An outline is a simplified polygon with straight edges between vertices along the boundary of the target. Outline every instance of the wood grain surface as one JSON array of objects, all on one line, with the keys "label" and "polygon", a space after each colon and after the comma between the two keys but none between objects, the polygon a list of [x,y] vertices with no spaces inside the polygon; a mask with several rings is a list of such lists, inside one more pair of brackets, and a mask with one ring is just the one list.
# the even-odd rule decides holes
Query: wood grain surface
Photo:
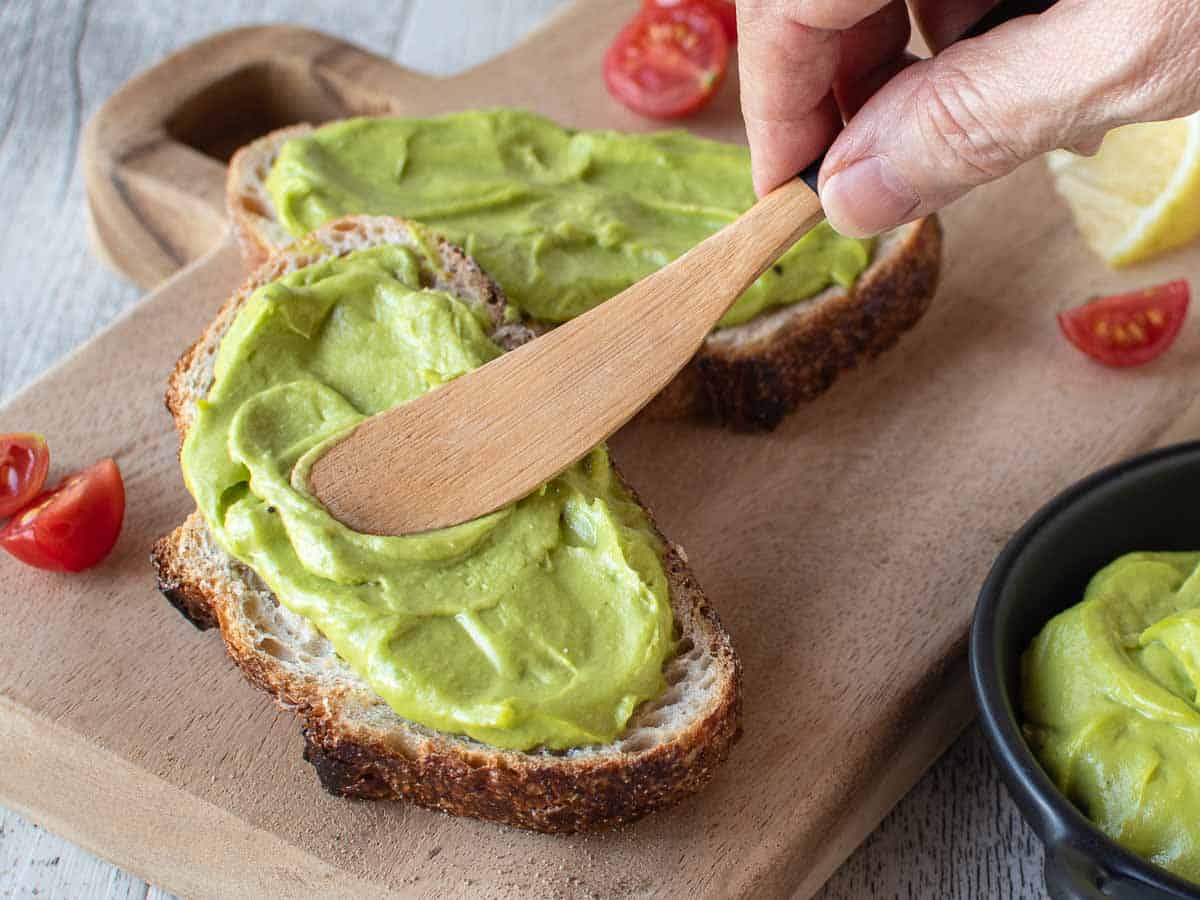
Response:
[{"label": "wood grain surface", "polygon": [[[443,72],[478,61],[509,42],[554,4],[482,4],[492,16],[465,14],[470,4],[396,3],[393,15],[356,7],[258,2],[252,8],[218,0],[176,9],[150,3],[12,2],[0,6],[0,181],[0,199],[7,213],[0,225],[7,290],[0,293],[7,333],[0,343],[0,398],[8,398],[57,358],[135,301],[138,291],[105,272],[86,254],[81,184],[73,164],[80,124],[121,81],[169,51],[210,31],[236,23],[282,17],[320,26],[410,65]],[[1039,894],[1039,850],[999,785],[975,734],[967,733],[824,888],[825,897],[902,896],[1023,897]],[[0,890],[15,894],[142,896],[143,887],[7,813],[0,822]],[[215,641],[192,638],[190,646],[210,673],[209,688],[237,693],[248,689],[232,681]],[[298,749],[290,716],[274,714],[256,695],[254,707],[280,741],[289,765]],[[1098,439],[1096,448],[1084,448],[1057,479],[1064,482],[1109,454],[1137,449],[1127,442],[1114,446]],[[972,280],[1008,278],[1028,290],[1046,276],[1046,269],[1025,273],[995,265]],[[1022,314],[1000,315],[1000,335],[1019,342],[1027,326]],[[1080,390],[1091,370],[1054,370],[1060,390]],[[57,471],[86,461],[86,439],[79,446],[61,445]],[[893,366],[874,388],[885,403],[907,376]],[[1049,236],[1010,228],[1003,233],[1015,252]],[[980,291],[969,290],[953,305],[961,325],[970,329],[969,303],[981,301]],[[1019,482],[1021,453],[994,461],[998,471]],[[953,591],[968,606],[977,580],[965,574],[954,580]],[[1032,490],[1015,484],[1012,518],[1025,514]],[[996,547],[1007,534],[1008,524],[990,522],[985,543]],[[1004,357],[973,354],[972,362],[998,372]],[[975,425],[987,424],[986,409],[964,411]],[[1097,265],[1093,287],[1110,283]],[[1044,195],[1045,183],[1034,174],[1030,186]],[[146,667],[145,679],[163,678],[164,672]],[[970,254],[970,245],[951,244],[951,252]],[[131,484],[144,484],[145,472],[132,472]],[[58,422],[64,433],[83,434],[69,423]],[[1184,361],[1196,357],[1191,345],[1179,352]],[[1077,244],[1067,247],[1068,258],[1084,253]],[[141,339],[155,342],[160,333],[149,330]],[[936,473],[929,473],[928,490],[936,490]],[[1046,298],[1050,308],[1067,304],[1055,298]],[[108,737],[119,742],[131,736],[114,732]],[[88,389],[103,397],[104,383]],[[169,619],[147,625],[176,627]],[[1112,409],[1115,420],[1131,408]],[[4,682],[3,697],[7,699],[13,684]],[[0,562],[6,577],[12,564]],[[1163,270],[1178,271],[1178,260]],[[55,645],[47,653],[67,651]]]}]

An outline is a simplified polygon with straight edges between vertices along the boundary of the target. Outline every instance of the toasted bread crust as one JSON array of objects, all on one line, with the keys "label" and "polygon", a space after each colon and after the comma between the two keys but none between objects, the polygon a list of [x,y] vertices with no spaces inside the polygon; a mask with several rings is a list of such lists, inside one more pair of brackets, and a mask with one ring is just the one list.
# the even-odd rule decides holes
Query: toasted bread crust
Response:
[{"label": "toasted bread crust", "polygon": [[721,423],[742,430],[773,429],[790,412],[828,390],[839,374],[886,351],[923,316],[935,293],[941,258],[941,227],[935,216],[910,225],[899,236],[902,243],[866,271],[851,288],[831,291],[818,302],[804,301],[769,322],[760,323],[761,333],[732,328],[712,334],[684,371],[658,396],[646,413],[655,417],[705,413]]},{"label": "toasted bread crust", "polygon": [[[738,430],[768,430],[777,426],[783,417],[827,390],[839,374],[884,352],[919,321],[935,294],[940,269],[941,229],[935,215],[901,228],[890,240],[882,240],[871,265],[849,289],[838,288],[762,315],[748,323],[714,332],[691,362],[641,414],[650,418],[706,417]],[[283,142],[311,131],[310,125],[296,125],[271,133],[240,149],[231,161],[226,188],[227,209],[245,259],[254,266],[292,239],[276,220],[274,208],[263,183]],[[533,322],[530,327],[541,332],[547,326]]]},{"label": "toasted bread crust", "polygon": [[232,595],[217,582],[195,578],[194,562],[181,552],[183,526],[154,545],[152,559],[162,592],[200,629],[219,625],[229,653],[251,683],[274,696],[281,706],[298,711],[306,744],[303,758],[314,766],[323,787],[332,794],[355,799],[403,799],[425,807],[542,832],[563,833],[603,830],[629,823],[653,811],[672,805],[705,787],[740,735],[740,665],[717,618],[676,550],[668,550],[665,561],[673,595],[690,604],[693,625],[690,640],[705,640],[732,682],[719,701],[677,738],[639,752],[579,757],[498,750],[471,741],[434,738],[421,742],[418,751],[380,731],[355,726],[342,715],[338,699],[290,675],[255,647],[241,640],[231,618],[239,614]]},{"label": "toasted bread crust", "polygon": [[227,212],[244,259],[250,267],[255,268],[267,260],[274,251],[290,243],[291,237],[276,220],[272,202],[265,186],[266,178],[282,144],[292,137],[299,137],[312,131],[313,127],[305,122],[274,131],[238,149],[230,160],[225,195]]},{"label": "toasted bread crust", "polygon": [[[250,571],[216,548],[198,512],[153,547],[152,560],[161,592],[198,628],[219,627],[231,657],[251,682],[300,715],[306,742],[305,758],[313,764],[324,787],[334,794],[363,799],[403,799],[434,809],[546,832],[592,831],[627,823],[703,788],[740,734],[741,668],[727,635],[692,576],[681,552],[662,539],[670,600],[682,641],[677,673],[668,694],[689,677],[683,655],[701,655],[714,681],[710,699],[666,739],[635,747],[644,737],[583,753],[516,752],[489,747],[470,740],[423,729],[397,717],[361,683],[345,678],[335,683],[281,662],[249,620],[247,610],[278,603]],[[302,250],[284,251],[254,273],[223,307],[206,333],[184,354],[171,377],[166,400],[182,440],[190,426],[196,401],[208,392],[213,354],[241,305],[261,285],[310,260]],[[443,241],[439,246],[445,276],[434,283],[491,310],[497,339],[512,346],[529,337],[528,331],[503,324],[504,297],[494,283],[459,249]],[[383,220],[359,217],[328,225],[313,235],[319,242],[357,226]],[[626,735],[644,727],[655,733],[653,703],[638,711]],[[380,726],[380,709],[389,724]]]},{"label": "toasted bread crust", "polygon": [[175,531],[155,542],[151,551],[151,564],[154,570],[157,588],[174,608],[198,630],[205,631],[218,626],[212,599],[199,583],[189,581],[185,562],[177,555],[175,548],[178,536]]}]

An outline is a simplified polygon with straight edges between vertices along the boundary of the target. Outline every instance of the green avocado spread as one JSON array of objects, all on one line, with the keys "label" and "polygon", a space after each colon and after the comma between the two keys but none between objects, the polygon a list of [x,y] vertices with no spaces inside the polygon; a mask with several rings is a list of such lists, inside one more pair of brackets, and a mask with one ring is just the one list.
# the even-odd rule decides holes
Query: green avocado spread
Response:
[{"label": "green avocado spread", "polygon": [[[747,148],[699,138],[680,131],[638,135],[606,131],[571,131],[539,116],[517,109],[460,112],[430,119],[366,118],[333,123],[285,143],[268,175],[267,186],[279,220],[296,237],[344,214],[367,213],[401,216],[434,227],[471,254],[500,285],[516,308],[541,321],[561,322],[581,314],[682,254],[747,209],[754,201]],[[824,222],[803,238],[738,299],[719,324],[742,324],[764,310],[810,297],[831,285],[850,285],[869,263],[872,243],[841,237]]]},{"label": "green avocado spread", "polygon": [[356,533],[334,520],[306,489],[306,471],[322,448],[365,417],[416,397],[491,360],[502,351],[488,338],[483,313],[441,291],[424,288],[433,256],[392,244],[363,250],[301,269],[255,291],[240,310],[219,348],[211,393],[201,402],[181,452],[185,482],[222,548],[255,571],[285,606],[311,622],[331,643],[340,657],[400,715],[423,725],[507,748],[567,748],[611,741],[621,732],[638,704],[664,691],[663,665],[674,651],[675,636],[660,543],[644,515],[618,482],[602,447],[514,506],[457,527],[415,536],[387,537]]},{"label": "green avocado spread", "polygon": [[1050,620],[1023,658],[1022,700],[1026,736],[1048,774],[1079,809],[1115,840],[1136,853],[1187,879],[1200,880],[1200,552],[1180,553],[1133,553],[1121,557],[1094,576],[1081,602]]}]

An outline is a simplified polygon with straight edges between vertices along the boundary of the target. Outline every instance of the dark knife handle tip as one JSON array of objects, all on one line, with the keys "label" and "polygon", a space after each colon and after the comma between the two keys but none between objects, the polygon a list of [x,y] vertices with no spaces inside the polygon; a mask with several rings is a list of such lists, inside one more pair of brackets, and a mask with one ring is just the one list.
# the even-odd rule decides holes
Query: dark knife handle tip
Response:
[{"label": "dark knife handle tip", "polygon": [[818,186],[818,180],[821,167],[824,160],[824,154],[822,154],[800,173],[797,177],[810,187],[814,193],[819,193]]}]

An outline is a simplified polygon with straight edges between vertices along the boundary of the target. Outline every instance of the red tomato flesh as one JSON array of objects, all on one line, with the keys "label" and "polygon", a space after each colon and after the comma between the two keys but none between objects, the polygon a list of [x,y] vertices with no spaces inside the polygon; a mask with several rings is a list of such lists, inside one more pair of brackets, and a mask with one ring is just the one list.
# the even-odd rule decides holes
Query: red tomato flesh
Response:
[{"label": "red tomato flesh", "polygon": [[731,44],[737,44],[736,8],[733,0],[646,0],[644,5],[648,7],[672,7],[689,3],[706,7],[718,18],[721,23],[727,39]]},{"label": "red tomato flesh", "polygon": [[95,565],[106,557],[114,545],[121,529],[125,504],[124,486],[118,467],[112,459],[105,459],[88,468],[69,476],[57,487],[41,495],[11,519],[0,531],[0,546],[19,560],[35,567],[57,571],[80,571]]},{"label": "red tomato flesh", "polygon": [[646,6],[624,27],[606,53],[604,60],[604,77],[607,88],[614,97],[635,112],[655,118],[677,118],[694,111],[709,101],[720,85],[728,67],[729,43],[720,20],[703,3],[691,2],[669,7]]},{"label": "red tomato flesh", "polygon": [[1186,281],[1178,280],[1139,291],[1101,298],[1058,314],[1058,322],[1065,335],[1077,348],[1098,361],[1114,367],[1139,366],[1158,357],[1172,344],[1181,329],[1189,306],[1190,292]]},{"label": "red tomato flesh", "polygon": [[0,434],[0,518],[8,517],[22,508],[32,500],[43,487],[49,467],[49,451],[46,441],[40,434],[28,433]]}]

